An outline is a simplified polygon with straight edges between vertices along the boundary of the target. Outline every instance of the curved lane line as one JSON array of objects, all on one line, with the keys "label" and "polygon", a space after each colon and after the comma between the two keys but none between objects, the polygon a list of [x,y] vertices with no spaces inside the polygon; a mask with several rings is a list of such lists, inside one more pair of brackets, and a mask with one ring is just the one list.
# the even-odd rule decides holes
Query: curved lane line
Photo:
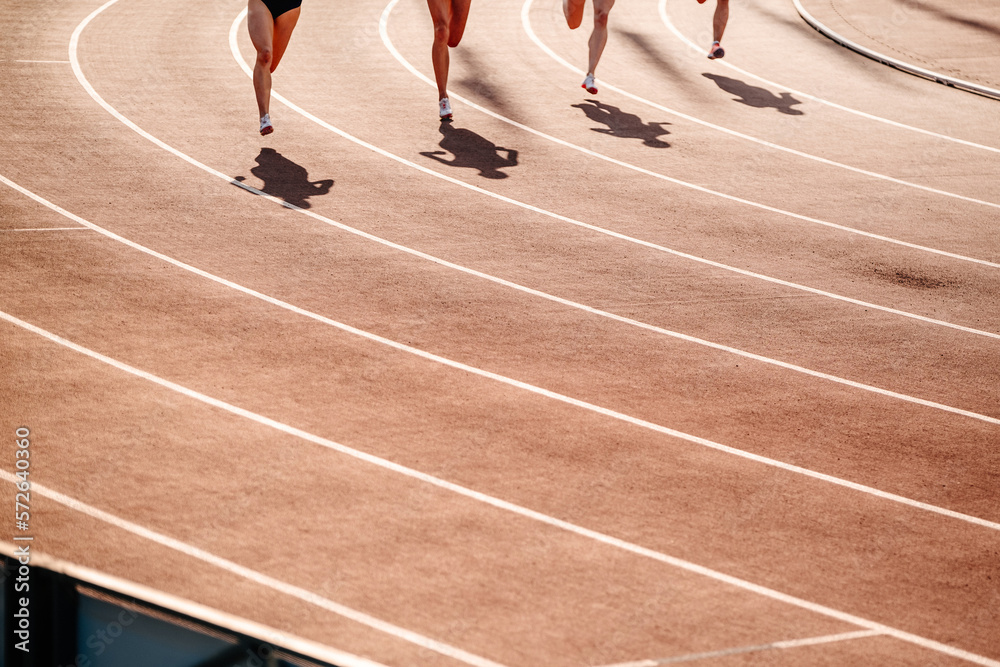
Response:
[{"label": "curved lane line", "polygon": [[913,75],[932,80],[938,83],[991,98],[995,100],[1000,100],[1000,90],[998,90],[929,70],[890,57],[856,43],[840,35],[813,17],[798,0],[793,0],[794,6],[801,17],[814,29],[833,41],[846,48],[880,63],[900,70]]},{"label": "curved lane line", "polygon": [[1000,523],[976,517],[883,491],[850,481],[755,454],[627,415],[511,378],[446,358],[367,332],[269,296],[187,264],[108,231],[50,202],[0,175],[0,181],[53,210],[109,238],[122,243],[129,247],[246,295],[343,331],[409,354],[484,378],[492,380],[639,427],[789,472],[827,482],[887,500],[999,531]]},{"label": "curved lane line", "polygon": [[[993,147],[939,133],[903,123],[848,107],[836,103],[774,82],[731,64],[723,59],[715,62],[732,70],[757,80],[765,84],[808,99],[821,104],[874,121],[884,123],[902,129],[949,141],[970,147],[993,152],[1000,153],[1000,148]],[[661,20],[672,33],[679,39],[697,52],[701,53],[702,49],[680,32],[669,19],[666,10],[667,0],[659,0],[659,11]]]},{"label": "curved lane line", "polygon": [[[261,293],[182,262],[106,230],[50,202],[0,175],[0,181],[27,196],[76,222],[139,251],[227,287],[276,306],[394,349],[496,381],[641,427],[760,463],[849,488],[864,493],[996,530],[1000,530],[1000,524],[886,492],[842,479],[758,455],[633,417],[517,380],[442,357],[356,328]],[[322,217],[287,203],[233,179],[189,157],[150,135],[123,116],[101,98],[80,73],[81,81],[97,102],[124,124],[152,142],[198,167],[248,191],[273,201],[284,207],[299,211],[314,218],[326,221]],[[119,0],[110,0],[80,24],[71,41],[71,56],[75,68],[80,67],[76,56],[76,45],[83,28],[104,9],[114,4]],[[340,223],[329,222],[339,227]]]},{"label": "curved lane line", "polygon": [[[37,567],[69,577],[77,582],[110,591],[118,596],[138,600],[146,604],[208,624],[229,632],[263,641],[272,647],[295,652],[305,658],[340,667],[390,667],[362,657],[294,635],[285,630],[261,624],[244,617],[237,616],[112,574],[87,567],[31,549],[30,556],[32,567]],[[40,494],[74,509],[73,499],[39,485]],[[0,554],[16,558],[19,554],[17,543],[0,541]],[[3,471],[0,478],[15,484],[22,482],[16,475]],[[90,666],[92,661],[83,662],[78,655],[72,667]],[[249,667],[254,663],[242,660],[242,667]],[[100,511],[80,503],[82,507]],[[95,518],[103,518],[90,513]]]},{"label": "curved lane line", "polygon": [[[532,288],[457,264],[362,231],[308,210],[290,204],[219,172],[177,150],[142,130],[100,99],[117,118],[158,146],[184,159],[191,164],[232,184],[284,207],[306,215],[320,222],[365,239],[453,270],[568,307],[655,333],[842,385],[910,403],[994,424],[1000,425],[999,418],[855,381],[678,332],[602,310]],[[0,175],[0,181],[45,205],[66,215],[65,211]],[[126,242],[123,238],[84,220],[87,227],[121,242]],[[231,46],[236,49],[234,29],[230,33]],[[135,248],[144,252],[148,249],[129,243]],[[74,63],[78,62],[73,51]]]},{"label": "curved lane line", "polygon": [[[200,393],[131,366],[79,345],[0,310],[0,318],[59,345],[188,397],[238,416],[377,466],[455,493],[504,511],[568,532],[629,553],[650,559],[787,604],[877,632],[934,651],[989,667],[1000,667],[1000,662],[945,644],[887,626],[766,587],[593,530],[530,509],[468,488],[315,435]],[[341,606],[313,593],[270,578],[181,542],[162,536],[137,524],[129,524],[129,528],[150,539],[228,570],[237,571],[240,575],[267,586],[281,586],[284,592],[345,616],[361,613]],[[32,482],[37,491],[78,510],[123,527],[124,521]],[[0,470],[0,478],[14,482],[14,475]],[[367,624],[384,622],[363,615]],[[393,630],[409,632],[392,625]],[[485,660],[479,664],[495,665]]]},{"label": "curved lane line", "polygon": [[[450,100],[457,100],[493,118],[551,142],[630,170],[706,194],[781,215],[909,248],[996,268],[1000,268],[1000,263],[971,257],[916,244],[803,215],[720,192],[681,180],[622,161],[547,134],[489,110],[458,94],[449,93]],[[399,0],[392,0],[383,14],[380,24],[380,32],[387,49],[412,74],[431,86],[435,86],[434,82],[409,63],[393,45],[387,31],[387,23],[389,14]],[[291,108],[360,145],[371,146],[362,141],[355,139],[309,114],[283,97],[271,94]],[[490,193],[490,195],[527,208],[531,206]],[[252,72],[239,53],[238,58],[248,74],[252,76]],[[404,163],[410,163],[378,149],[382,153]],[[998,204],[975,201],[983,204],[1000,208]],[[430,170],[426,170],[448,180],[453,180]],[[489,193],[470,185],[466,187]],[[598,231],[602,228],[587,227]],[[571,64],[561,61],[572,69]],[[603,83],[608,89],[613,87]],[[626,96],[630,94],[619,91]]]},{"label": "curved lane line", "polygon": [[[986,201],[922,185],[841,163],[777,144],[718,125],[667,107],[614,86],[601,79],[601,86],[629,98],[656,109],[700,125],[773,149],[842,169],[907,187],[918,189],[938,195],[954,198],[972,203],[1000,209],[1000,204]],[[529,13],[533,0],[525,0],[522,10],[522,24],[530,39],[542,50],[554,60],[582,76],[587,73],[568,62],[541,41],[534,32],[531,26]]]},{"label": "curved lane line", "polygon": [[[451,177],[405,159],[349,134],[301,108],[280,94],[272,91],[272,97],[309,120],[356,144],[399,163],[453,184],[512,205],[579,227],[631,243],[730,272],[797,290],[928,323],[1000,340],[1000,334],[948,322],[844,296],[713,261],[577,220],[493,192]],[[1000,268],[1000,264],[935,250],[815,220],[762,205],[747,202],[759,208],[885,240],[902,245],[984,265]],[[178,155],[183,155],[137,127],[101,98],[82,77],[80,82],[102,106],[129,127],[157,144]],[[235,36],[237,27],[246,15],[245,10],[235,19],[230,32],[230,42],[234,57],[247,75],[252,77],[252,70],[240,54]],[[549,136],[548,139],[586,153],[591,151]],[[620,164],[666,180],[673,179],[620,162]],[[542,134],[498,115],[497,118],[535,134]],[[594,153],[596,157],[617,163],[613,158]],[[468,103],[488,114],[496,115],[489,111]],[[183,156],[186,161],[197,164],[191,157]],[[741,201],[733,197],[719,194],[725,198]],[[700,191],[705,189],[687,184]],[[451,99],[462,99],[456,95]]]},{"label": "curved lane line", "polygon": [[[894,399],[994,424],[1000,426],[1000,419],[986,415],[855,381],[692,336],[660,327],[605,311],[528,287],[444,260],[361,231],[283,201],[238,181],[230,179],[231,183],[284,207],[306,215],[331,226],[393,249],[472,276],[571,308],[655,333],[820,379]],[[132,242],[71,213],[1,175],[0,182],[41,204],[85,226],[77,229],[94,231],[116,241],[166,260],[171,259]]]},{"label": "curved lane line", "polygon": [[[32,481],[31,490],[71,509],[166,547],[257,584],[323,609],[386,634],[475,667],[503,667],[502,665],[348,607],[313,592],[266,575],[196,547],[108,513]],[[47,338],[52,341],[115,367],[215,406],[213,400],[171,383],[74,344],[48,332],[23,322],[0,311],[0,318]],[[20,480],[8,471],[0,470],[0,479],[16,484]]]}]

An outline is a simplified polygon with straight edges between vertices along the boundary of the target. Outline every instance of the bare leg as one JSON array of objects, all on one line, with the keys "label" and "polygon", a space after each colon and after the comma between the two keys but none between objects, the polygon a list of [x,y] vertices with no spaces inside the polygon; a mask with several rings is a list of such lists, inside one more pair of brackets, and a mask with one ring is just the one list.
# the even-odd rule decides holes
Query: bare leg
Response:
[{"label": "bare leg", "polygon": [[447,85],[450,62],[449,47],[457,46],[463,35],[469,11],[471,0],[427,0],[434,27],[434,40],[432,48],[432,60],[438,91],[439,99],[447,98]]},{"label": "bare leg", "polygon": [[296,25],[300,15],[301,8],[295,8],[282,14],[274,20],[273,37],[273,55],[270,67],[270,72],[274,72],[277,68],[287,48],[292,33]]},{"label": "bare leg", "polygon": [[576,29],[581,25],[585,6],[585,0],[563,0],[563,11],[570,29]]},{"label": "bare leg", "polygon": [[452,48],[457,47],[462,39],[468,18],[471,4],[471,0],[451,0],[452,14],[449,29],[449,33],[448,46]]},{"label": "bare leg", "polygon": [[273,57],[273,46],[274,22],[270,12],[261,0],[248,0],[248,28],[253,45],[257,53],[253,74],[253,81],[260,118],[269,113],[269,105],[271,86],[271,76]]},{"label": "bare leg", "polygon": [[729,14],[729,0],[717,0],[717,6],[714,14],[713,23],[713,39],[717,42],[721,42],[728,20]]},{"label": "bare leg", "polygon": [[608,36],[607,23],[608,19],[608,15],[614,4],[615,0],[594,0],[594,28],[589,41],[589,67],[588,74],[593,75],[606,45]]}]

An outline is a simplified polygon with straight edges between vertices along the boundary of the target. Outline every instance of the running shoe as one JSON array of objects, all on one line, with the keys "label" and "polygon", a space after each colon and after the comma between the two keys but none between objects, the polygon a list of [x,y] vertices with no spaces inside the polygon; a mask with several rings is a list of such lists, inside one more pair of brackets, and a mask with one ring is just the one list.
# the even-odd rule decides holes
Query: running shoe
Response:
[{"label": "running shoe", "polygon": [[587,74],[587,75],[581,86],[583,88],[590,94],[595,95],[599,92],[595,84],[595,78],[593,74]]},{"label": "running shoe", "polygon": [[705,1],[706,3],[706,0],[698,0],[699,5],[700,4],[704,4]]},{"label": "running shoe", "polygon": [[720,59],[724,57],[725,53],[723,49],[718,41],[712,43],[712,45],[708,54],[708,59]]},{"label": "running shoe", "polygon": [[265,136],[273,132],[273,127],[269,117],[269,114],[265,114],[260,120],[260,135]]},{"label": "running shoe", "polygon": [[442,121],[451,121],[453,116],[452,111],[449,100],[446,96],[439,101],[439,116]]}]

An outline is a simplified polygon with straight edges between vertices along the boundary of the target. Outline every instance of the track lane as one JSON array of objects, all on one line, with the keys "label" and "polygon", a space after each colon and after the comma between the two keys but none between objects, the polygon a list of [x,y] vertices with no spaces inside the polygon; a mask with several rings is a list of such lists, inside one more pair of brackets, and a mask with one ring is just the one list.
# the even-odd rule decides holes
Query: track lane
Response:
[{"label": "track lane", "polygon": [[[1000,148],[977,143],[931,131],[923,128],[906,125],[893,120],[841,105],[835,102],[821,98],[799,90],[789,90],[788,87],[757,75],[729,62],[730,59],[724,59],[717,63],[726,69],[751,78],[770,87],[789,91],[790,95],[812,100],[850,114],[857,115],[877,122],[882,123],[935,137],[942,140],[952,142],[995,153],[1000,153]],[[666,27],[673,35],[700,56],[702,48],[696,44],[686,35],[680,31],[671,19],[667,0],[659,0],[658,6],[660,17]]]},{"label": "track lane", "polygon": [[[945,197],[994,209],[1000,209],[1000,204],[955,193],[887,175],[878,171],[872,171],[810,153],[805,152],[749,134],[737,131],[676,110],[632,93],[617,86],[602,82],[602,88],[606,91],[610,91],[675,118],[680,118],[690,123],[696,124],[739,139],[757,144],[762,152],[770,150],[788,154],[804,160],[808,160],[830,167],[843,170],[903,187],[925,192],[940,197]],[[521,14],[523,28],[535,45],[561,66],[583,77],[587,72],[572,64],[564,57],[554,51],[536,35],[531,23],[531,9],[534,0],[525,0]],[[647,39],[639,33],[626,33],[634,41],[641,43],[648,43]],[[776,105],[780,111],[792,114],[802,114],[800,110]],[[388,15],[397,0],[387,8],[385,16]],[[434,84],[429,78],[426,83]]]},{"label": "track lane", "polygon": [[207,191],[207,190],[206,189],[206,191]]},{"label": "track lane", "polygon": [[[905,124],[989,147],[991,151],[969,146],[973,154],[988,155],[1000,147],[995,127],[982,121],[995,113],[996,102],[894,70],[841,47],[816,31],[801,18],[790,0],[760,0],[745,5],[732,14],[725,39],[732,45],[727,49],[727,61],[784,86],[813,94],[851,108]],[[665,10],[679,31],[701,46],[702,37],[711,24],[711,10],[678,0],[670,0]],[[662,34],[676,44],[681,54],[707,63],[688,46],[681,43],[664,27]],[[760,48],[763,34],[774,38],[774,48]],[[655,1],[647,5],[651,21],[658,12]]]},{"label": "track lane", "polygon": [[[696,121],[733,129],[760,141],[767,141],[855,167],[995,202],[1000,194],[989,180],[977,178],[982,169],[995,170],[989,154],[917,136],[911,132],[886,130],[858,118],[846,118],[828,109],[778,100],[777,93],[747,87],[744,83],[714,71],[707,60],[694,62],[683,49],[678,56],[649,31],[649,12],[629,5],[617,17],[614,47],[601,67],[605,79],[613,84],[596,97],[650,122],[673,121],[661,129],[674,150],[664,152],[694,157],[683,173],[709,184],[716,178],[720,189],[738,192],[742,185],[745,198],[753,198],[747,171],[768,171],[782,178],[771,178],[765,191],[774,205],[823,217],[834,215],[834,210],[824,214],[793,204],[797,190],[793,186],[815,171],[803,158],[780,154],[685,119],[671,118],[674,109]],[[521,19],[531,47],[550,62],[537,68],[552,71],[551,87],[568,88],[572,75],[567,67],[579,62],[580,42],[566,27],[562,18],[542,6]],[[926,208],[909,201],[915,193],[911,188],[878,188],[882,199],[891,200],[898,215],[932,225],[938,220],[955,220],[946,206],[935,206],[933,197],[916,197],[933,208],[935,216],[924,215]],[[823,182],[841,203],[839,217],[851,220],[848,192],[865,191],[865,181],[828,166]],[[553,45],[555,53],[545,56],[539,46]],[[499,68],[495,77],[511,76]],[[720,176],[735,172],[728,180]],[[952,174],[966,177],[955,181]],[[497,54],[487,60],[497,62]]]},{"label": "track lane", "polygon": [[[570,532],[574,535],[594,539],[605,545],[647,558],[763,596],[771,600],[787,604],[831,618],[874,630],[915,645],[980,664],[994,666],[1000,663],[966,651],[831,609],[775,591],[690,563],[578,527],[480,494],[463,491],[453,485],[437,481],[435,485],[488,504],[499,509]],[[92,352],[1,312],[0,316],[8,322],[47,338],[51,341],[135,375],[214,406],[273,427],[278,427],[285,432],[323,444],[320,440],[247,412],[197,394],[106,357]],[[431,478],[381,462],[382,466],[429,483]],[[369,456],[361,456],[369,462],[378,463]],[[327,447],[340,447],[328,442]],[[642,577],[645,586],[649,582]]]}]

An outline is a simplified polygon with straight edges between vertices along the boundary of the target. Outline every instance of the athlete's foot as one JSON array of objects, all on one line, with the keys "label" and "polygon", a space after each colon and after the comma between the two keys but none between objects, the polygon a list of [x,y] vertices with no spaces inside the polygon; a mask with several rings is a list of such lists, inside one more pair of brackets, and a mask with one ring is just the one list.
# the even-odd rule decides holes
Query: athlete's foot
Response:
[{"label": "athlete's foot", "polygon": [[708,55],[708,59],[720,59],[724,57],[725,53],[724,49],[721,46],[719,41],[714,41],[709,51]]},{"label": "athlete's foot", "polygon": [[442,121],[451,121],[453,115],[449,100],[446,96],[439,101],[439,116]]},{"label": "athlete's foot", "polygon": [[273,132],[274,129],[270,120],[269,114],[265,114],[260,120],[260,135],[265,136]]},{"label": "athlete's foot", "polygon": [[698,0],[699,5],[700,4],[705,4],[703,3],[707,0]]},{"label": "athlete's foot", "polygon": [[583,88],[590,94],[595,95],[599,92],[595,84],[595,78],[593,74],[587,74],[587,75],[581,86]]}]

